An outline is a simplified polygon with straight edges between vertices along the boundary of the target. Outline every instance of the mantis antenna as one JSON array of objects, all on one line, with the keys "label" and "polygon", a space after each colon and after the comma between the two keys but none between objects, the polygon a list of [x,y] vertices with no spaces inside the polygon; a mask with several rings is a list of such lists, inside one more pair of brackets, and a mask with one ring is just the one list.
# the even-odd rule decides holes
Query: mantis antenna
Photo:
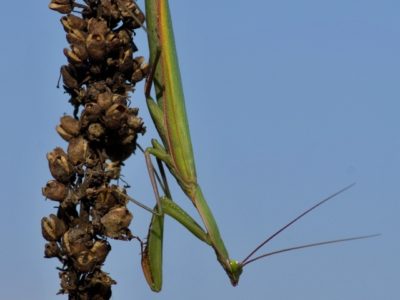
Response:
[{"label": "mantis antenna", "polygon": [[292,247],[264,254],[254,258],[251,257],[266,244],[286,229],[303,217],[318,207],[337,196],[342,193],[353,187],[355,184],[354,182],[335,193],[318,202],[310,208],[305,211],[288,223],[281,228],[266,239],[251,252],[239,265],[244,266],[250,263],[267,256],[284,252],[305,248],[334,243],[343,242],[353,240],[368,238],[372,237],[377,236],[376,234],[342,239],[336,240],[332,240],[323,242],[308,244],[300,246]]}]

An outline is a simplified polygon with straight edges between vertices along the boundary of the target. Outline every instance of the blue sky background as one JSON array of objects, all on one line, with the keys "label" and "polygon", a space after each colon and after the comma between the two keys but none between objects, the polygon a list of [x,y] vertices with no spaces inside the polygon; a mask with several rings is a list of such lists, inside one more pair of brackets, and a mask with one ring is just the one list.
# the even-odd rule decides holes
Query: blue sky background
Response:
[{"label": "blue sky background", "polygon": [[[355,187],[306,218],[271,243],[268,250],[310,242],[380,232],[382,236],[374,239],[306,250],[269,258],[245,269],[238,287],[231,287],[212,250],[195,239],[179,225],[168,218],[165,228],[164,287],[159,295],[150,292],[141,273],[138,243],[112,242],[113,249],[104,268],[118,281],[112,299],[364,299],[399,299],[400,254],[400,104],[399,100],[400,66],[400,2],[387,0],[287,1],[222,1],[171,1],[171,6],[200,183],[217,219],[231,257],[241,259],[259,242],[316,201],[353,182],[358,182]],[[0,223],[0,299],[67,299],[55,295],[59,287],[56,260],[43,260],[43,241],[40,231],[40,218],[54,212],[54,203],[43,199],[40,188],[50,179],[45,154],[58,145],[66,146],[54,129],[61,115],[72,111],[62,90],[56,88],[60,66],[66,62],[61,50],[67,45],[58,14],[47,9],[47,1],[5,1],[0,12],[0,79],[2,106],[0,122],[1,147],[0,152],[2,204]],[[131,195],[150,205],[154,202],[142,154],[130,157],[124,172],[125,178],[132,186]],[[144,147],[155,134],[144,103],[143,88],[140,84],[132,97],[147,125],[148,133],[139,141]],[[150,214],[131,205],[135,218],[131,225],[132,231],[142,237],[146,236]],[[147,56],[145,34],[138,30],[136,42],[142,55]],[[175,189],[174,194],[177,201],[194,214],[188,201]]]}]

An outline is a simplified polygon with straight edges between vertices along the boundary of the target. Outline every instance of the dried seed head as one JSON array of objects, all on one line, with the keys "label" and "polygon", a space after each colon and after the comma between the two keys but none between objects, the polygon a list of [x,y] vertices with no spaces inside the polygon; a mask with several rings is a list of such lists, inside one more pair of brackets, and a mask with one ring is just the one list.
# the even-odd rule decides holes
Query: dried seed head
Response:
[{"label": "dried seed head", "polygon": [[67,41],[72,45],[85,45],[86,41],[87,35],[86,33],[78,29],[72,29],[67,33],[66,37]]},{"label": "dried seed head", "polygon": [[65,232],[66,232],[67,228],[64,222],[55,215],[52,213],[49,217],[45,217],[41,219],[42,234],[45,239],[49,241],[58,241]]},{"label": "dried seed head", "polygon": [[104,122],[107,127],[114,130],[120,128],[123,123],[123,119],[127,116],[126,115],[125,113],[127,109],[125,105],[118,104],[114,104],[107,110],[104,118]]},{"label": "dried seed head", "polygon": [[144,123],[142,119],[142,118],[135,116],[137,115],[130,114],[127,119],[127,122],[128,126],[136,132],[142,132]]},{"label": "dried seed head", "polygon": [[106,41],[104,35],[96,34],[89,34],[86,40],[86,47],[90,58],[94,61],[102,61],[106,59],[107,50]]},{"label": "dried seed head", "polygon": [[71,228],[63,235],[62,240],[62,245],[63,249],[67,254],[71,256],[75,256],[85,251],[88,251],[93,245],[91,229],[86,226],[76,226],[78,227]]},{"label": "dried seed head", "polygon": [[67,153],[68,153],[68,157],[72,164],[76,166],[85,162],[88,155],[89,148],[88,143],[87,139],[86,141],[82,136],[79,136],[79,137],[71,139],[69,142]]},{"label": "dried seed head", "polygon": [[52,0],[49,5],[49,8],[63,14],[68,14],[72,12],[73,8],[73,1],[71,0]]},{"label": "dried seed head", "polygon": [[88,21],[88,25],[87,27],[89,34],[100,35],[104,37],[110,30],[108,27],[107,22],[104,20],[102,19],[92,18]]},{"label": "dried seed head", "polygon": [[120,197],[116,196],[119,194],[114,193],[115,188],[113,187],[102,189],[97,195],[96,202],[95,200],[94,208],[95,212],[103,216],[108,212],[112,209],[111,208],[118,206],[116,205],[121,205]]},{"label": "dried seed head", "polygon": [[90,124],[87,131],[88,137],[89,140],[94,141],[100,141],[100,139],[104,136],[105,130],[101,124],[99,123],[94,123]]},{"label": "dried seed head", "polygon": [[47,157],[49,164],[49,168],[52,175],[56,180],[61,182],[66,183],[70,182],[74,175],[75,175],[72,164],[68,160],[67,155],[62,148],[57,147],[53,151],[48,153]]},{"label": "dried seed head", "polygon": [[58,242],[48,242],[50,243],[46,243],[45,246],[44,257],[47,258],[58,257],[61,255],[61,251],[57,243]]},{"label": "dried seed head", "polygon": [[120,176],[121,171],[121,167],[123,164],[119,161],[113,162],[109,161],[111,162],[106,162],[106,164],[105,171],[108,178],[113,179],[118,179]]},{"label": "dried seed head", "polygon": [[103,264],[107,256],[111,249],[111,248],[110,244],[107,241],[103,240],[99,240],[95,242],[93,246],[90,250],[91,253],[95,258],[97,262],[97,264]]},{"label": "dried seed head", "polygon": [[68,194],[68,190],[67,186],[62,183],[55,180],[51,180],[47,182],[46,186],[42,188],[42,195],[51,200],[62,202],[67,196]]},{"label": "dried seed head", "polygon": [[74,54],[79,58],[82,63],[86,61],[88,58],[88,54],[85,45],[79,44],[73,44],[72,46],[71,44],[71,49]]},{"label": "dried seed head", "polygon": [[95,256],[89,251],[85,251],[80,253],[73,259],[73,264],[74,268],[80,272],[86,273],[92,271],[97,264],[97,261]]},{"label": "dried seed head", "polygon": [[102,110],[100,106],[96,103],[90,102],[85,105],[85,109],[82,113],[80,120],[80,124],[81,128],[87,128],[90,124],[98,121],[102,115]]},{"label": "dried seed head", "polygon": [[61,22],[64,28],[64,29],[67,33],[74,29],[82,31],[86,30],[87,24],[86,20],[71,14],[68,15],[61,18]]},{"label": "dried seed head", "polygon": [[59,273],[59,276],[61,280],[61,289],[60,293],[69,293],[70,291],[74,291],[77,289],[78,285],[78,276],[76,272],[72,271],[63,271]]},{"label": "dried seed head", "polygon": [[80,126],[79,121],[75,119],[71,116],[65,115],[60,119],[60,123],[57,127],[56,129],[59,134],[64,140],[68,141],[72,138],[79,135],[80,130]]},{"label": "dried seed head", "polygon": [[86,288],[81,292],[79,296],[81,300],[89,300],[93,299],[97,300],[106,299],[111,299],[111,286],[117,283],[109,276],[104,272],[98,269],[96,269],[85,278],[84,284]]},{"label": "dried seed head", "polygon": [[119,19],[119,11],[117,5],[110,0],[101,0],[101,15],[107,19],[111,18],[114,19]]},{"label": "dried seed head", "polygon": [[131,78],[132,82],[135,83],[140,81],[146,77],[149,71],[149,66],[147,63],[143,63],[138,67],[133,66],[134,70],[134,71]]},{"label": "dried seed head", "polygon": [[109,89],[102,93],[99,93],[96,100],[97,100],[97,104],[104,110],[106,110],[112,105],[113,101],[113,95],[112,93]]},{"label": "dried seed head", "polygon": [[79,65],[83,63],[84,61],[72,50],[70,50],[66,48],[63,51],[65,56],[67,57],[69,63],[73,65]]},{"label": "dried seed head", "polygon": [[101,218],[101,223],[105,229],[105,235],[111,238],[118,239],[128,239],[132,237],[128,228],[133,217],[132,215],[126,207],[118,207],[113,209],[108,213]]}]

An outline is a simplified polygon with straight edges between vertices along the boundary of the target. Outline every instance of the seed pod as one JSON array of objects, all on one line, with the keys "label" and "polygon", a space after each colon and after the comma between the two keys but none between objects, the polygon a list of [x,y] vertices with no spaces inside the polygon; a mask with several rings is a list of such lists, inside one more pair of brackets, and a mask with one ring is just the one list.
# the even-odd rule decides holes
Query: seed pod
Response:
[{"label": "seed pod", "polygon": [[63,49],[64,54],[67,58],[69,63],[73,65],[79,65],[83,63],[83,62],[80,58],[80,57],[75,54],[72,50],[66,48]]},{"label": "seed pod", "polygon": [[91,124],[90,124],[87,131],[88,135],[88,139],[91,141],[100,141],[100,140],[103,136],[105,132],[104,128],[103,127],[100,123],[93,123]]},{"label": "seed pod", "polygon": [[60,125],[57,126],[56,129],[59,134],[64,140],[68,141],[79,134],[80,130],[80,126],[79,121],[70,116],[66,115],[60,119]]},{"label": "seed pod", "polygon": [[119,19],[119,15],[120,15],[117,5],[110,0],[101,0],[101,6],[100,6],[102,14],[101,12],[101,15],[106,19],[112,18],[115,19]]},{"label": "seed pod", "polygon": [[89,251],[85,251],[80,253],[73,259],[73,262],[74,268],[80,272],[86,273],[92,271],[97,264],[97,261],[95,256]]},{"label": "seed pod", "polygon": [[89,150],[88,141],[86,140],[81,136],[79,136],[79,137],[71,139],[69,143],[67,152],[68,154],[69,162],[70,160],[74,166],[78,165],[85,162]]},{"label": "seed pod", "polygon": [[143,118],[138,117],[134,115],[130,114],[127,119],[127,123],[129,127],[133,129],[134,131],[138,132],[142,132],[144,123],[142,119]]},{"label": "seed pod", "polygon": [[111,247],[109,243],[107,241],[103,240],[100,240],[96,241],[90,251],[95,258],[98,264],[103,264],[107,256],[111,249]]},{"label": "seed pod", "polygon": [[129,71],[132,72],[133,61],[132,54],[132,49],[130,48],[126,50],[125,50],[121,56],[118,61],[119,71],[123,73],[128,73]]},{"label": "seed pod", "polygon": [[102,114],[102,110],[100,106],[96,103],[90,102],[85,105],[85,109],[82,113],[80,120],[80,124],[82,128],[87,128],[90,124],[91,123],[97,122],[100,118]]},{"label": "seed pod", "polygon": [[86,33],[80,30],[76,29],[72,29],[67,33],[66,37],[67,41],[72,45],[85,45],[86,41],[87,35]]},{"label": "seed pod", "polygon": [[104,20],[102,19],[92,18],[88,21],[88,25],[87,27],[89,34],[100,35],[104,37],[110,30],[108,27],[107,22]]},{"label": "seed pod", "polygon": [[105,188],[99,193],[98,194],[94,205],[94,209],[99,215],[103,216],[108,212],[114,207],[121,204],[118,197],[113,193],[113,189],[111,188]]},{"label": "seed pod", "polygon": [[84,44],[73,44],[72,46],[71,44],[71,49],[74,54],[79,58],[82,63],[86,61],[88,58],[88,54],[86,48]]},{"label": "seed pod", "polygon": [[117,162],[106,162],[106,164],[105,171],[108,178],[113,179],[118,179],[120,176],[121,170],[121,166],[124,164],[119,161],[115,161]]},{"label": "seed pod", "polygon": [[68,89],[74,90],[78,90],[79,89],[79,85],[77,80],[76,79],[76,74],[74,74],[72,66],[64,66],[66,65],[62,66],[60,70],[63,80],[64,86]]},{"label": "seed pod", "polygon": [[106,42],[104,35],[96,34],[89,34],[86,40],[86,47],[90,58],[94,61],[102,61],[106,59],[106,55],[107,51]]},{"label": "seed pod", "polygon": [[67,254],[71,256],[75,256],[85,251],[88,251],[93,245],[91,230],[86,226],[76,226],[78,227],[71,228],[63,235],[62,240],[62,246],[64,250]]},{"label": "seed pod", "polygon": [[50,243],[46,243],[45,246],[44,257],[47,258],[58,257],[61,255],[61,251],[57,243],[58,242],[48,242]]},{"label": "seed pod", "polygon": [[139,67],[135,66],[135,62],[134,64],[134,71],[131,78],[132,82],[135,83],[140,81],[146,77],[149,71],[149,65],[146,63],[141,64]]},{"label": "seed pod", "polygon": [[47,182],[46,186],[42,188],[42,195],[51,200],[62,202],[67,196],[68,194],[68,188],[62,183],[55,180],[51,180]]},{"label": "seed pod", "polygon": [[87,24],[86,20],[71,14],[68,15],[61,18],[61,22],[64,28],[64,29],[67,33],[74,29],[82,31],[86,30]]},{"label": "seed pod", "polygon": [[[142,12],[134,1],[129,1],[119,0],[118,2],[119,8],[123,17],[132,19],[132,29],[136,29],[140,27],[144,22],[145,18],[144,14]],[[133,14],[134,18],[132,16]]]},{"label": "seed pod", "polygon": [[65,232],[67,228],[64,222],[55,215],[51,214],[49,217],[45,217],[41,219],[42,234],[45,239],[49,241],[58,241]]},{"label": "seed pod", "polygon": [[118,37],[121,44],[121,45],[128,46],[133,43],[132,42],[131,35],[125,30],[122,30],[118,31]]},{"label": "seed pod", "polygon": [[117,283],[109,276],[104,272],[98,269],[96,269],[86,277],[84,283],[87,288],[81,292],[79,296],[81,300],[85,300],[98,299],[96,300],[105,299],[111,299],[111,286]]},{"label": "seed pod", "polygon": [[98,105],[104,110],[106,110],[112,105],[113,101],[113,95],[111,91],[109,90],[99,94],[98,95],[96,100]]},{"label": "seed pod", "polygon": [[125,113],[127,109],[126,106],[119,104],[114,104],[107,110],[104,118],[104,122],[107,127],[111,129],[119,129],[123,122],[122,121],[124,117],[126,117]]},{"label": "seed pod", "polygon": [[72,12],[73,8],[73,1],[71,0],[52,0],[49,5],[49,8],[63,14],[68,14]]},{"label": "seed pod", "polygon": [[47,157],[49,164],[49,168],[52,175],[56,180],[63,183],[67,183],[71,181],[75,173],[74,172],[72,164],[68,160],[67,155],[62,148],[57,147],[53,151],[48,153]]},{"label": "seed pod", "polygon": [[132,237],[128,228],[133,217],[132,215],[126,207],[118,207],[113,209],[108,213],[101,218],[101,223],[104,227],[106,236],[116,239],[128,239]]},{"label": "seed pod", "polygon": [[78,285],[78,275],[73,271],[63,271],[59,273],[59,276],[61,280],[61,289],[60,293],[67,293],[70,291],[74,291],[77,289]]}]

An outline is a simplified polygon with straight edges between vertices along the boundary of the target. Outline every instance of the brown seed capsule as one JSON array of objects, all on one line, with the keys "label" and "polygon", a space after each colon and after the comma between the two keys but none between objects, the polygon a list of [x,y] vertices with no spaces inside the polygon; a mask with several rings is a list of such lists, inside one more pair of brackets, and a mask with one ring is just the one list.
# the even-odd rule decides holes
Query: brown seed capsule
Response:
[{"label": "brown seed capsule", "polygon": [[78,286],[78,275],[73,271],[63,271],[59,273],[59,276],[61,280],[61,286],[62,290],[59,292],[63,293],[76,290]]},{"label": "brown seed capsule", "polygon": [[92,271],[96,265],[98,265],[96,258],[90,251],[84,251],[80,253],[73,259],[73,262],[74,268],[80,272],[86,273]]},{"label": "brown seed capsule", "polygon": [[66,37],[67,41],[72,45],[85,45],[87,36],[87,33],[77,29],[72,29],[67,33]]},{"label": "brown seed capsule", "polygon": [[126,239],[126,235],[127,236],[131,237],[128,227],[133,217],[132,215],[126,207],[118,207],[113,209],[108,213],[101,218],[101,222],[105,229],[105,233],[108,237],[116,239]]},{"label": "brown seed capsule", "polygon": [[67,155],[62,148],[57,147],[53,151],[48,153],[47,157],[49,164],[49,168],[52,175],[57,181],[64,183],[68,183],[73,177],[75,173],[74,172],[72,164],[68,160]]},{"label": "brown seed capsule", "polygon": [[87,288],[79,294],[79,300],[90,300],[95,299],[93,300],[111,299],[111,286],[116,283],[109,275],[104,272],[98,269],[96,269],[91,273],[86,276],[84,284]]},{"label": "brown seed capsule", "polygon": [[63,82],[66,88],[74,90],[78,90],[79,89],[79,85],[77,80],[76,79],[76,75],[72,67],[64,65],[65,66],[62,66],[60,70],[63,80]]},{"label": "brown seed capsule", "polygon": [[106,114],[104,118],[104,122],[107,127],[111,129],[116,129],[120,128],[123,122],[122,121],[126,116],[125,112],[127,110],[126,106],[119,104],[113,104],[106,112]]},{"label": "brown seed capsule", "polygon": [[102,13],[101,15],[106,19],[112,18],[115,19],[119,19],[119,15],[120,15],[117,5],[110,0],[101,0],[101,6],[100,6]]},{"label": "brown seed capsule", "polygon": [[121,56],[118,61],[119,71],[123,73],[127,73],[132,71],[133,62],[132,53],[133,53],[131,48],[125,50]]},{"label": "brown seed capsule", "polygon": [[147,75],[149,71],[149,65],[145,63],[139,66],[141,67],[133,69],[135,70],[132,75],[131,80],[134,83],[136,83],[140,81],[147,76]]},{"label": "brown seed capsule", "polygon": [[73,1],[71,0],[52,0],[49,5],[49,8],[63,14],[68,14],[72,12],[73,8]]},{"label": "brown seed capsule", "polygon": [[88,26],[87,26],[89,34],[100,35],[105,36],[110,30],[108,26],[106,21],[102,19],[92,18],[88,21]]},{"label": "brown seed capsule", "polygon": [[106,38],[106,42],[107,46],[108,47],[110,52],[117,52],[121,49],[121,45],[122,45],[117,33],[111,31],[111,32],[108,33],[105,38]]},{"label": "brown seed capsule", "polygon": [[144,23],[145,17],[144,15],[137,5],[134,1],[119,0],[118,2],[119,8],[123,17],[133,19],[132,22],[132,29],[134,29],[138,28]]},{"label": "brown seed capsule", "polygon": [[44,257],[47,258],[58,257],[61,255],[61,251],[57,243],[58,242],[48,242],[50,243],[46,243],[45,246]]},{"label": "brown seed capsule", "polygon": [[144,125],[142,118],[136,116],[131,114],[131,115],[128,116],[127,121],[128,126],[137,132],[141,132],[143,128],[143,123]]},{"label": "brown seed capsule", "polygon": [[73,44],[72,46],[71,44],[71,49],[74,54],[83,62],[85,62],[88,58],[88,54],[86,48],[84,44]]},{"label": "brown seed capsule", "polygon": [[109,243],[107,241],[103,240],[100,240],[96,241],[90,251],[95,258],[98,264],[103,264],[107,256],[111,249],[111,247]]},{"label": "brown seed capsule", "polygon": [[64,140],[68,141],[74,137],[79,135],[80,130],[80,126],[79,121],[72,117],[72,116],[64,115],[60,120],[60,125],[57,126],[56,129],[59,134]]},{"label": "brown seed capsule", "polygon": [[64,51],[64,54],[67,58],[68,62],[73,65],[79,65],[83,63],[83,62],[79,56],[71,50],[64,48],[63,53]]},{"label": "brown seed capsule", "polygon": [[98,121],[102,115],[102,110],[100,106],[96,103],[90,102],[85,105],[85,108],[81,115],[80,122],[81,129],[82,128],[87,128],[90,124]]},{"label": "brown seed capsule", "polygon": [[119,179],[120,176],[122,163],[118,161],[114,162],[106,162],[105,172],[108,178],[113,179]]},{"label": "brown seed capsule", "polygon": [[94,123],[90,124],[87,131],[88,135],[88,139],[92,141],[100,141],[103,136],[105,132],[104,128],[103,127],[100,123]]},{"label": "brown seed capsule", "polygon": [[81,136],[79,136],[79,137],[71,139],[69,142],[68,149],[67,151],[69,160],[74,165],[78,165],[85,162],[89,150],[88,141],[86,140]]},{"label": "brown seed capsule", "polygon": [[103,110],[107,110],[112,104],[113,102],[113,95],[111,91],[109,90],[105,91],[105,92],[98,94],[96,101],[97,99],[97,103]]},{"label": "brown seed capsule", "polygon": [[130,34],[125,30],[122,30],[118,31],[118,37],[120,41],[121,45],[123,45],[127,46],[131,44],[132,43],[132,39]]},{"label": "brown seed capsule", "polygon": [[62,240],[62,245],[63,249],[67,254],[71,256],[75,256],[85,251],[88,251],[93,245],[91,229],[86,226],[78,226],[71,228],[63,235]]},{"label": "brown seed capsule", "polygon": [[105,59],[106,57],[107,52],[106,41],[104,35],[96,34],[89,34],[86,40],[86,47],[90,58],[94,61],[101,61]]},{"label": "brown seed capsule", "polygon": [[55,180],[51,180],[47,182],[46,186],[42,188],[42,195],[51,200],[62,202],[67,196],[68,194],[68,188],[62,183]]},{"label": "brown seed capsule", "polygon": [[55,215],[52,213],[49,217],[45,217],[41,219],[42,234],[45,239],[49,241],[58,241],[65,232],[66,232],[67,228],[64,222]]},{"label": "brown seed capsule", "polygon": [[105,188],[99,193],[98,194],[95,202],[94,209],[96,212],[102,216],[108,212],[109,212],[111,208],[116,207],[116,206],[121,204],[118,197],[113,193],[113,188]]},{"label": "brown seed capsule", "polygon": [[73,29],[76,29],[82,31],[86,30],[87,24],[86,20],[71,14],[68,15],[61,18],[61,22],[64,28],[64,29],[67,33]]}]

